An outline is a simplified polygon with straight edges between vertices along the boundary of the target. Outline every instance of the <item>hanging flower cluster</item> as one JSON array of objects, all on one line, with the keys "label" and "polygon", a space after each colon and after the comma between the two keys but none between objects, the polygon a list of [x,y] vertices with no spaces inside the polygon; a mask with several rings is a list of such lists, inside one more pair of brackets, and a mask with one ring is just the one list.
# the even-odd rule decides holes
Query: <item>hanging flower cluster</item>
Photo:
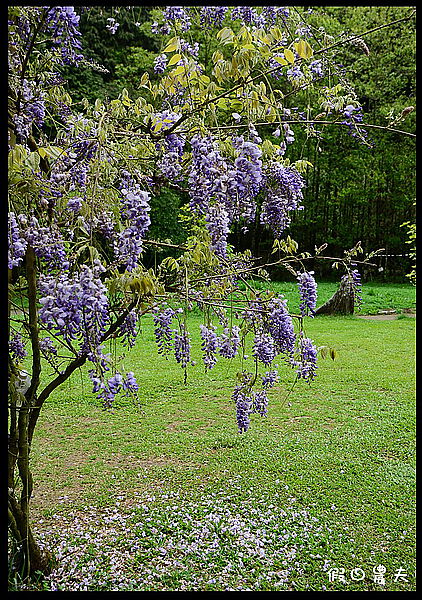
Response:
[{"label": "hanging flower cluster", "polygon": [[308,314],[313,317],[316,309],[317,291],[317,285],[312,272],[310,272],[305,272],[298,274],[297,278],[300,297],[300,308],[302,316],[304,316]]},{"label": "hanging flower cluster", "polygon": [[23,236],[16,217],[15,213],[9,211],[8,218],[8,268],[11,269],[21,264],[25,255],[27,246],[27,241]]},{"label": "hanging flower cluster", "polygon": [[172,321],[176,314],[174,310],[170,307],[166,307],[164,310],[160,310],[158,307],[154,309],[154,316],[153,318],[155,327],[154,332],[158,348],[158,353],[166,356],[173,350],[174,336],[175,330],[172,329]]},{"label": "hanging flower cluster", "polygon": [[290,215],[291,211],[303,209],[303,206],[300,204],[303,199],[303,190],[305,182],[301,174],[292,166],[283,166],[281,163],[273,161],[269,167],[266,182],[266,192],[261,211],[260,220],[261,224],[266,225],[271,229],[275,237],[279,238],[290,223],[291,219]]},{"label": "hanging flower cluster", "polygon": [[8,343],[9,351],[11,355],[12,359],[16,360],[18,362],[22,361],[27,355],[27,351],[26,350],[24,341],[20,333],[15,333],[11,338]]},{"label": "hanging flower cluster", "polygon": [[119,262],[123,263],[128,271],[132,271],[138,264],[140,256],[143,250],[143,245],[142,240],[147,232],[151,222],[149,217],[150,207],[150,193],[142,190],[139,183],[135,183],[130,173],[124,171],[121,189],[121,217],[129,224],[122,232],[115,236],[114,245],[115,256]]},{"label": "hanging flower cluster", "polygon": [[66,272],[61,273],[55,276],[41,274],[39,280],[40,301],[39,320],[45,328],[63,337],[68,343],[78,339],[81,344],[81,350],[95,350],[99,345],[101,337],[109,322],[109,304],[106,288],[100,278],[100,274],[105,270],[99,261],[95,261],[93,268],[83,265],[80,271],[72,275]]},{"label": "hanging flower cluster", "polygon": [[47,27],[51,34],[52,40],[60,52],[60,62],[63,64],[75,64],[82,60],[83,56],[78,52],[82,47],[80,38],[81,34],[78,28],[79,24],[80,16],[76,14],[73,7],[53,7],[48,10],[46,19]]},{"label": "hanging flower cluster", "polygon": [[215,331],[217,327],[213,326],[208,327],[204,325],[200,325],[201,338],[202,340],[201,348],[203,352],[203,359],[206,369],[212,369],[215,365],[217,361],[217,357],[216,355],[218,348],[219,344],[219,340],[217,335]]}]

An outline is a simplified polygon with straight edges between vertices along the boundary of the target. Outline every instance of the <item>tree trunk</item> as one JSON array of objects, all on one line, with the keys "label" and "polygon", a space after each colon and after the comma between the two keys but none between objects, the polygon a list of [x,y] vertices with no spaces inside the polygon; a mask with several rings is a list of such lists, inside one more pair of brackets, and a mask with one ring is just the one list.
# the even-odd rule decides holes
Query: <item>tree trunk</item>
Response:
[{"label": "tree trunk", "polygon": [[[30,444],[28,437],[28,407],[24,394],[16,390],[15,381],[15,376],[11,374],[9,385],[10,417],[8,469],[8,506],[9,528],[16,551],[11,557],[13,561],[13,570],[25,579],[33,575],[38,571],[45,575],[49,573],[53,564],[52,557],[49,552],[42,551],[35,540],[29,522],[29,504],[32,493],[33,485],[32,474],[29,467]],[[17,467],[22,487],[19,501],[16,494],[15,471]]]},{"label": "tree trunk", "polygon": [[339,288],[329,300],[315,311],[315,315],[322,314],[332,314],[330,315],[340,314],[345,315],[354,313],[355,298],[354,289],[351,281],[346,277],[341,280]]},{"label": "tree trunk", "polygon": [[16,555],[11,557],[14,563],[13,570],[18,573],[24,580],[32,576],[38,572],[47,575],[51,572],[54,562],[53,556],[46,550],[41,550],[34,538],[28,519],[28,513],[23,511],[14,494],[13,490],[9,489],[8,508],[9,524],[9,528],[16,546]]}]

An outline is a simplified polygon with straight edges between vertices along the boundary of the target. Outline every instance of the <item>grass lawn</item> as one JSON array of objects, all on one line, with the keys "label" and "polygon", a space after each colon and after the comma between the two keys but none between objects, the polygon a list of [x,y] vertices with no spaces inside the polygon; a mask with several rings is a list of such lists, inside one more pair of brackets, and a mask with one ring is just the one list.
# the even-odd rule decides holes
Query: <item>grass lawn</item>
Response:
[{"label": "grass lawn", "polygon": [[[405,309],[415,309],[416,304],[415,291],[414,287],[406,283],[401,284],[399,283],[392,284],[384,283],[364,282],[362,290],[362,305],[360,309],[356,308],[355,314],[360,315],[376,314],[381,310],[394,310],[399,314]],[[285,295],[289,302],[289,306],[293,312],[298,310],[299,305],[297,284],[294,282],[273,282],[269,283],[260,281],[256,281],[252,284],[259,289],[271,289]],[[318,289],[317,308],[326,302],[338,290],[338,283],[332,282],[318,282]]]},{"label": "grass lawn", "polygon": [[[212,371],[205,374],[201,361],[189,370],[186,386],[180,366],[157,355],[151,318],[147,316],[138,342],[127,358],[127,368],[134,371],[140,386],[140,407],[125,399],[109,414],[91,397],[89,379],[80,372],[50,398],[42,413],[34,440],[32,457],[35,486],[32,507],[39,539],[54,547],[61,562],[43,589],[58,591],[130,590],[151,591],[237,591],[332,590],[355,591],[415,591],[415,319],[401,314],[395,321],[371,321],[358,318],[321,316],[306,321],[306,333],[319,345],[330,345],[338,351],[336,360],[320,359],[317,379],[310,385],[300,382],[292,388],[295,372],[286,368],[277,387],[271,390],[268,416],[252,415],[249,432],[238,435],[232,396],[235,373],[243,367],[240,360],[220,361]],[[378,285],[374,296],[378,308],[410,308],[414,299],[414,287]],[[191,316],[193,352],[200,360],[199,315]],[[329,578],[330,568],[344,569],[346,583]],[[337,286],[329,284],[320,292],[321,302],[330,297]],[[375,582],[373,568],[385,567],[384,583]],[[295,287],[284,284],[287,298]]]}]

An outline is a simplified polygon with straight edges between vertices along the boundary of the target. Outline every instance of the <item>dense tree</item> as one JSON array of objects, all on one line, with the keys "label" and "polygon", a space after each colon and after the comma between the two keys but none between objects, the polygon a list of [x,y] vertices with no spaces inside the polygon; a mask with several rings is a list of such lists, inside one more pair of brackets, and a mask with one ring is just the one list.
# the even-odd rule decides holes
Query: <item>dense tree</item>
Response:
[{"label": "dense tree", "polygon": [[[321,64],[316,54],[329,57],[331,45],[321,36],[312,49],[303,17],[285,7],[233,7],[166,7],[153,25],[161,45],[154,63],[155,81],[145,72],[139,80],[141,95],[132,98],[126,87],[114,96],[74,102],[63,83],[70,69],[85,68],[78,15],[73,7],[10,7],[9,12],[9,390],[9,451],[8,474],[10,530],[18,545],[23,573],[48,572],[49,560],[32,537],[29,506],[33,488],[30,460],[32,439],[43,404],[77,369],[86,368],[94,396],[109,410],[119,395],[137,396],[137,378],[107,351],[106,343],[119,339],[125,352],[133,348],[143,315],[152,314],[159,353],[172,354],[185,373],[193,362],[186,316],[196,306],[204,316],[201,332],[203,365],[212,370],[218,358],[244,357],[232,397],[239,433],[248,431],[251,413],[266,414],[268,388],[275,386],[279,375],[274,360],[295,371],[296,378],[311,382],[316,376],[318,348],[303,332],[303,319],[314,314],[316,306],[316,283],[309,266],[310,253],[297,254],[297,243],[284,235],[294,211],[301,209],[308,161],[303,157],[294,161],[288,150],[296,141],[290,123],[293,109],[285,101],[299,95],[302,77],[313,92],[321,85]],[[301,303],[298,315],[289,314],[286,299],[267,290],[255,291],[246,281],[253,273],[266,278],[265,264],[254,259],[249,249],[238,253],[230,243],[230,231],[257,231],[259,227],[272,233],[272,265],[284,266],[297,280]],[[346,121],[352,133],[362,138],[359,101],[336,88],[327,100],[332,122]],[[195,20],[214,32],[213,67],[208,76],[198,59],[199,47],[185,37]],[[178,217],[183,230],[178,241],[163,239],[175,224],[168,213],[154,239],[151,218],[183,201]],[[357,246],[340,261],[356,294],[360,283],[355,266],[361,257]],[[127,16],[123,8],[105,16],[104,30],[116,34]],[[295,118],[298,130],[321,109],[306,103],[309,119]],[[171,249],[173,256],[153,255],[146,256],[145,248]],[[270,74],[284,81],[283,93],[272,88]],[[258,129],[271,134],[274,141],[261,137]],[[221,28],[225,16],[234,26]],[[315,253],[322,259],[323,246]]]}]

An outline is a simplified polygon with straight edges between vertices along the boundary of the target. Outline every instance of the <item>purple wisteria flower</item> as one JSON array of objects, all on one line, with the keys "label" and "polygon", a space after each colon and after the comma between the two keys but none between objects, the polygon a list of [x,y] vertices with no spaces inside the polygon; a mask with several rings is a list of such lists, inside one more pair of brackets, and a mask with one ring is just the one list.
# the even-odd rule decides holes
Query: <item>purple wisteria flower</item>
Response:
[{"label": "purple wisteria flower", "polygon": [[228,169],[226,162],[216,147],[212,136],[201,137],[198,133],[191,138],[192,158],[192,162],[188,180],[189,187],[190,205],[193,210],[202,215],[207,213],[211,197],[218,196],[218,192],[227,194],[227,183],[225,175]]},{"label": "purple wisteria flower", "polygon": [[101,211],[93,220],[93,228],[102,234],[109,242],[113,242],[116,234],[114,221],[112,213],[108,211]]},{"label": "purple wisteria flower", "polygon": [[47,28],[51,35],[53,43],[60,49],[61,54],[60,61],[64,64],[73,64],[77,63],[84,57],[78,52],[81,48],[79,25],[80,16],[76,14],[73,7],[53,7],[48,10],[46,20]]},{"label": "purple wisteria flower", "polygon": [[11,338],[8,343],[9,353],[10,351],[11,358],[19,362],[24,359],[27,355],[27,353],[23,339],[20,333],[15,333]]},{"label": "purple wisteria flower", "polygon": [[218,350],[219,354],[225,358],[231,359],[235,357],[238,351],[241,342],[240,337],[240,328],[237,326],[233,326],[230,328],[226,327],[220,337]]},{"label": "purple wisteria flower", "polygon": [[14,115],[14,122],[17,135],[24,141],[30,135],[33,123],[40,128],[43,126],[45,118],[45,94],[36,83],[23,79],[21,86],[21,93],[22,97],[18,113]]},{"label": "purple wisteria flower", "polygon": [[80,212],[80,211],[82,207],[82,198],[78,197],[72,197],[67,203],[67,208],[73,212],[76,212],[74,213]]},{"label": "purple wisteria flower", "polygon": [[167,56],[166,54],[162,54],[157,56],[154,62],[154,72],[158,74],[160,74],[164,72],[167,66],[168,61]]},{"label": "purple wisteria flower", "polygon": [[340,123],[347,125],[349,130],[348,131],[349,135],[360,138],[361,140],[365,140],[367,136],[367,131],[358,125],[363,121],[363,110],[361,106],[356,107],[356,106],[349,104],[343,110],[343,115],[347,118]]},{"label": "purple wisteria flower", "polygon": [[58,369],[57,357],[58,355],[58,349],[50,337],[46,337],[39,340],[39,346],[41,354],[46,361],[57,371]]},{"label": "purple wisteria flower", "polygon": [[294,210],[304,209],[300,203],[303,199],[303,189],[305,185],[305,180],[297,170],[292,166],[284,166],[278,162],[272,162],[269,167],[268,173],[266,179],[266,195],[261,210],[260,220],[261,224],[266,225],[271,229],[277,238],[281,237],[282,233],[290,223],[291,218],[289,213]]},{"label": "purple wisteria flower", "polygon": [[300,273],[297,276],[298,285],[300,297],[300,309],[302,316],[309,315],[313,317],[316,309],[317,293],[317,285],[313,275],[313,271]]},{"label": "purple wisteria flower", "polygon": [[106,380],[104,376],[104,369],[102,369],[99,374],[92,370],[89,371],[89,376],[93,384],[93,393],[96,393],[98,399],[102,400],[104,410],[105,409],[111,409],[118,393],[124,393],[124,396],[136,396],[139,389],[139,386],[133,372],[129,371],[125,378],[121,373],[117,372]]},{"label": "purple wisteria flower", "polygon": [[260,361],[264,364],[267,365],[271,364],[277,354],[276,346],[275,345],[272,336],[266,333],[259,333],[254,337],[253,351],[253,355]]},{"label": "purple wisteria flower", "polygon": [[183,53],[192,55],[192,56],[196,58],[198,57],[199,49],[199,43],[197,42],[194,43],[193,46],[187,41],[182,38],[180,40],[180,48]]},{"label": "purple wisteria flower", "polygon": [[53,226],[49,227],[41,227],[36,217],[31,217],[28,226],[24,232],[25,238],[29,246],[32,247],[36,256],[43,260],[49,270],[58,270],[62,271],[69,269],[69,261],[67,257],[64,241],[59,230]]},{"label": "purple wisteria flower", "polygon": [[296,372],[299,379],[304,379],[309,383],[315,378],[317,367],[317,349],[310,338],[302,337],[299,342],[299,348],[300,360],[291,364],[297,368]]},{"label": "purple wisteria flower", "polygon": [[217,361],[217,357],[216,355],[219,345],[219,341],[216,332],[216,327],[212,325],[208,327],[202,324],[200,326],[200,332],[202,341],[201,346],[203,353],[203,359],[206,369],[212,369],[215,365]]},{"label": "purple wisteria flower", "polygon": [[155,309],[153,318],[155,327],[154,333],[158,347],[158,353],[165,356],[173,350],[173,336],[175,332],[172,328],[172,321],[175,315],[176,314],[172,308],[168,307],[163,310],[157,308]]},{"label": "purple wisteria flower", "polygon": [[277,352],[283,354],[288,361],[293,356],[296,340],[292,318],[289,313],[286,300],[280,296],[272,299],[268,305],[268,314],[266,327],[276,345]]},{"label": "purple wisteria flower", "polygon": [[257,413],[264,417],[268,411],[268,399],[267,394],[265,390],[255,391],[252,397],[252,402],[250,410],[251,413]]},{"label": "purple wisteria flower", "polygon": [[[281,58],[285,60],[284,54],[280,52],[276,52],[270,60],[269,62],[269,66],[271,70],[271,76],[276,79],[280,79],[284,76],[283,74],[285,70],[285,64],[284,67],[274,58]],[[280,42],[280,44],[285,45],[287,44],[287,38],[283,38]]]},{"label": "purple wisteria flower", "polygon": [[57,348],[54,343],[49,337],[45,337],[45,338],[40,339],[39,344],[40,349],[43,354],[48,355],[50,354],[57,355]]},{"label": "purple wisteria flower", "polygon": [[173,182],[179,178],[182,170],[181,160],[183,156],[186,141],[184,137],[173,133],[165,135],[165,130],[170,128],[173,124],[179,120],[180,114],[165,110],[160,113],[156,113],[154,116],[155,125],[160,124],[165,136],[163,141],[157,142],[156,147],[157,151],[164,151],[157,165],[160,169],[163,175]]},{"label": "purple wisteria flower", "polygon": [[[191,139],[192,153],[192,162],[189,180],[190,205],[193,210],[200,214],[208,214],[210,204],[222,206],[227,213],[229,224],[236,219],[243,218],[251,222],[255,217],[256,205],[254,199],[261,189],[263,182],[261,155],[262,151],[255,142],[245,140],[242,136],[234,138],[232,143],[237,153],[234,163],[230,163],[219,151],[217,141],[210,136],[202,138],[197,134]],[[221,218],[221,210],[216,209],[215,214],[219,222]]]},{"label": "purple wisteria flower", "polygon": [[119,333],[122,338],[122,344],[128,348],[132,348],[135,344],[136,339],[138,332],[137,323],[138,325],[138,316],[135,310],[130,311],[119,329]]},{"label": "purple wisteria flower", "polygon": [[264,304],[260,298],[248,300],[248,305],[247,309],[242,312],[242,317],[250,326],[254,326],[256,330],[262,326],[266,310]]},{"label": "purple wisteria flower", "polygon": [[291,68],[287,69],[286,76],[287,74],[287,79],[288,79],[293,82],[297,82],[301,80],[304,76],[303,72],[301,70],[298,66],[292,66]]},{"label": "purple wisteria flower", "polygon": [[284,142],[287,144],[292,144],[295,140],[295,136],[294,131],[293,131],[288,123],[284,123],[283,125],[284,135]]},{"label": "purple wisteria flower", "polygon": [[170,24],[166,23],[165,23],[160,26],[159,25],[155,20],[151,26],[151,32],[156,34],[169,35],[171,32],[171,28]]},{"label": "purple wisteria flower", "polygon": [[267,372],[262,377],[262,384],[264,389],[268,389],[274,387],[278,380],[279,379],[278,375],[278,371],[275,369],[272,370]]},{"label": "purple wisteria flower", "polygon": [[322,77],[324,76],[324,72],[322,66],[322,61],[320,60],[315,60],[310,63],[309,68],[312,74],[318,77]]},{"label": "purple wisteria flower", "polygon": [[151,222],[149,217],[150,207],[150,196],[149,192],[143,191],[138,183],[135,183],[129,172],[123,172],[124,177],[121,190],[121,201],[122,205],[121,212],[122,217],[128,221],[128,226],[119,234],[115,238],[114,245],[114,249],[116,257],[120,262],[124,263],[128,271],[132,271],[137,265],[143,249],[142,239],[145,235]]},{"label": "purple wisteria flower", "polygon": [[18,224],[18,220],[13,212],[8,213],[8,268],[11,269],[21,264],[25,255],[27,247],[27,242]]},{"label": "purple wisteria flower", "polygon": [[109,17],[108,19],[107,17],[108,24],[107,22],[106,28],[114,35],[116,32],[120,24],[117,22],[115,18],[111,17]]},{"label": "purple wisteria flower", "polygon": [[182,31],[186,31],[189,30],[191,25],[191,20],[189,15],[187,11],[184,7],[178,6],[167,6],[163,12],[163,16],[164,20],[171,24],[180,23]]},{"label": "purple wisteria flower", "polygon": [[39,280],[40,301],[39,319],[45,328],[61,336],[68,342],[79,339],[82,350],[97,351],[101,336],[104,332],[109,321],[109,305],[105,286],[99,277],[104,268],[98,261],[94,261],[93,268],[83,264],[80,272],[72,275],[65,271],[55,277],[48,275],[41,274]]},{"label": "purple wisteria flower", "polygon": [[128,394],[136,394],[136,393],[139,389],[139,385],[137,382],[133,372],[131,371],[126,374],[126,377],[123,382],[122,387],[127,393]]},{"label": "purple wisteria flower", "polygon": [[256,9],[249,6],[237,6],[232,10],[231,15],[232,20],[240,20],[246,25],[254,25],[258,27],[265,27],[265,17],[257,12]]},{"label": "purple wisteria flower", "polygon": [[250,423],[249,415],[250,413],[252,402],[252,396],[247,394],[243,385],[237,386],[236,387],[232,395],[232,399],[235,403],[236,407],[236,415],[239,433],[243,433],[247,431],[249,427]]},{"label": "purple wisteria flower", "polygon": [[179,331],[175,331],[174,345],[174,349],[176,361],[181,365],[183,369],[186,369],[188,363],[191,362],[191,358],[190,353],[191,349],[190,338],[185,326],[181,323]]},{"label": "purple wisteria flower", "polygon": [[56,365],[56,359],[58,352],[58,350],[53,341],[48,337],[39,339],[39,347],[42,355],[54,368]]},{"label": "purple wisteria flower", "polygon": [[[231,193],[231,220],[236,219],[243,218],[247,221],[251,222],[255,219],[256,205],[254,199],[257,195],[262,187],[264,180],[262,170],[262,151],[257,144],[251,141],[246,141],[242,135],[234,139],[232,143],[239,155],[234,162],[234,170],[232,178],[229,183],[229,193]],[[252,128],[252,137],[254,132]]]},{"label": "purple wisteria flower", "polygon": [[122,390],[123,381],[123,377],[120,373],[116,373],[107,380],[104,386],[100,390],[100,392],[97,397],[103,400],[103,404],[104,408],[111,408],[116,397]]},{"label": "purple wisteria flower", "polygon": [[228,10],[228,7],[224,6],[213,6],[209,7],[207,6],[202,6],[200,14],[200,22],[201,26],[210,26],[221,27],[223,21]]},{"label": "purple wisteria flower", "polygon": [[228,214],[225,208],[218,204],[215,204],[209,207],[206,217],[205,216],[206,225],[211,237],[211,246],[214,252],[219,256],[224,258],[227,257],[227,240],[230,229],[230,223]]}]

